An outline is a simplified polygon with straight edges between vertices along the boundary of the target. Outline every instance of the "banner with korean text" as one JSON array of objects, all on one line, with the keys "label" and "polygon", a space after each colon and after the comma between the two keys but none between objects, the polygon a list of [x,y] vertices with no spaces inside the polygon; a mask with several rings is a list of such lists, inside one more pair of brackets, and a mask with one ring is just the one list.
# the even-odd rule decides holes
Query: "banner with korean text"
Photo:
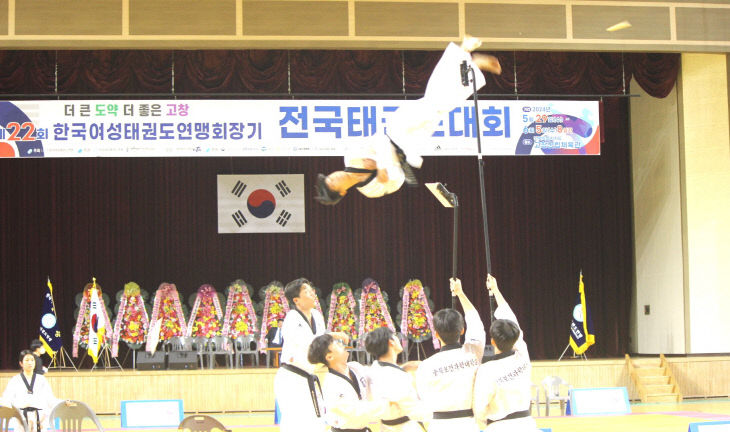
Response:
[{"label": "banner with korean text", "polygon": [[[398,108],[414,102],[400,100],[91,100],[0,101],[0,157],[132,157],[227,156],[342,156],[349,146],[362,145],[364,140],[385,139],[388,119]],[[479,118],[483,155],[600,155],[599,106],[598,101],[574,101],[484,100],[479,103]],[[473,101],[467,101],[442,116],[430,140],[422,143],[422,155],[477,155],[476,126]]]}]

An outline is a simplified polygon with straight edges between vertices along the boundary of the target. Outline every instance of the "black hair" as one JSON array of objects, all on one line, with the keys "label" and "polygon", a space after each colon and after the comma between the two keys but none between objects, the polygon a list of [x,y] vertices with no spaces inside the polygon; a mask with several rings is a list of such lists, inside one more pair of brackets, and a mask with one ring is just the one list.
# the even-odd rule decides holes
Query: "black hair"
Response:
[{"label": "black hair", "polygon": [[294,306],[293,300],[299,297],[303,285],[307,284],[311,286],[311,282],[305,278],[301,277],[303,278],[298,278],[290,282],[285,286],[284,291],[286,297],[292,307]]},{"label": "black hair", "polygon": [[513,347],[520,335],[520,330],[517,324],[511,320],[499,319],[492,322],[489,332],[490,332],[490,337],[493,339],[496,346],[501,352],[509,352]]},{"label": "black hair", "polygon": [[433,322],[434,328],[443,342],[446,344],[454,344],[458,343],[461,335],[465,327],[464,319],[461,314],[456,309],[446,308],[438,311],[433,317]]},{"label": "black hair", "polygon": [[389,342],[392,337],[394,332],[387,327],[380,327],[366,334],[364,341],[366,351],[376,359],[378,359],[387,353],[389,348]]},{"label": "black hair", "polygon": [[30,342],[30,349],[34,351],[43,346],[42,342],[38,339],[35,339]]},{"label": "black hair", "polygon": [[[33,355],[33,354],[30,350],[26,349],[21,351],[20,350],[19,359],[19,363],[22,363],[25,357],[25,356],[29,355]],[[35,356],[33,356],[33,357],[35,361]]]},{"label": "black hair", "polygon": [[314,338],[309,346],[308,355],[308,361],[313,364],[321,363],[328,366],[326,356],[330,351],[330,345],[334,342],[334,338],[329,334],[324,334]]}]

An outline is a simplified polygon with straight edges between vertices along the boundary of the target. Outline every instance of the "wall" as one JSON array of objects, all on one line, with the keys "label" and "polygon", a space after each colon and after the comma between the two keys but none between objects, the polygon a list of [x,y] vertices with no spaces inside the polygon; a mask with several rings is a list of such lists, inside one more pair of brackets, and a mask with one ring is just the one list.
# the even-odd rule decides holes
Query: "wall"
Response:
[{"label": "wall", "polygon": [[[636,292],[632,303],[631,342],[630,348],[633,353],[685,353],[682,241],[679,156],[679,141],[676,86],[666,98],[661,99],[650,96],[633,80],[630,91],[640,97],[631,99],[631,146],[633,190],[634,234],[634,248],[636,267]],[[645,315],[644,306],[650,306],[650,313]]]},{"label": "wall", "polygon": [[730,298],[727,294],[730,283],[730,199],[730,135],[728,123],[727,59],[725,55],[699,54],[683,54],[679,87],[680,137],[682,141],[680,157],[683,185],[685,264],[685,316],[688,333],[687,347],[689,353],[730,352],[730,339],[726,337],[730,330],[730,319],[726,313],[730,308]]}]

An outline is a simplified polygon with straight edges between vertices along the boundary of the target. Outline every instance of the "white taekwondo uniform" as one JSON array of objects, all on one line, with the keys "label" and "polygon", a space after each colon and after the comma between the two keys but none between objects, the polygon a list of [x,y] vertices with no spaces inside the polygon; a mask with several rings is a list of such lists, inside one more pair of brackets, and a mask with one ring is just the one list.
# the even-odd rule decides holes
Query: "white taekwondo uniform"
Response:
[{"label": "white taekwondo uniform", "polygon": [[[531,385],[531,365],[527,347],[520,329],[520,335],[512,351],[499,354],[491,358],[478,368],[474,388],[473,406],[475,417],[482,428],[488,423],[485,430],[491,432],[507,431],[524,432],[538,430],[535,421],[530,415]],[[495,318],[510,320],[517,324],[517,320],[509,305],[504,304],[495,309]],[[515,418],[504,418],[510,415]]]},{"label": "white taekwondo uniform", "polygon": [[[55,397],[47,380],[43,375],[34,373],[34,377],[29,380],[26,385],[21,372],[10,379],[0,401],[0,403],[18,408],[28,421],[35,423],[39,418],[41,428],[45,430],[48,426],[48,416],[52,408],[63,401]],[[14,425],[14,430],[19,430],[18,425]],[[37,413],[33,412],[37,409]]]},{"label": "white taekwondo uniform", "polygon": [[[320,312],[313,308],[311,312],[312,326],[298,309],[293,308],[287,314],[283,322],[281,332],[283,343],[281,357],[281,366],[277,372],[274,381],[274,392],[281,413],[280,426],[280,432],[307,431],[319,432],[325,429],[323,419],[317,415],[313,398],[321,398],[318,379],[315,383],[313,373],[315,366],[308,361],[307,356],[309,347],[314,337],[325,333],[326,328],[324,320]],[[324,408],[320,406],[320,416]]]},{"label": "white taekwondo uniform", "polygon": [[366,431],[370,423],[378,420],[388,412],[389,402],[382,398],[371,398],[369,379],[367,372],[367,367],[355,362],[348,363],[349,377],[331,369],[326,374],[322,388],[325,405],[325,423],[335,431]]},{"label": "white taekwondo uniform", "polygon": [[450,43],[431,74],[423,98],[404,104],[393,113],[387,123],[386,136],[365,140],[362,145],[347,150],[344,161],[346,167],[352,166],[354,160],[368,158],[375,160],[378,168],[387,170],[389,181],[380,184],[374,176],[365,185],[356,188],[366,197],[377,198],[397,191],[404,182],[404,175],[398,157],[395,152],[391,140],[405,152],[407,162],[413,167],[420,168],[422,164],[421,154],[424,143],[428,142],[443,116],[473,94],[473,87],[471,83],[467,86],[462,85],[460,66],[463,61],[473,68],[478,89],[484,86],[486,81],[482,72],[472,61],[470,54],[454,43]]},{"label": "white taekwondo uniform", "polygon": [[391,407],[386,415],[381,418],[381,432],[423,432],[423,428],[418,422],[425,419],[430,420],[432,413],[426,412],[422,403],[418,398],[412,375],[405,371],[397,365],[378,361],[374,361],[370,368],[371,388],[374,396],[383,398],[397,403],[398,407]]},{"label": "white taekwondo uniform", "polygon": [[437,353],[422,362],[416,373],[416,387],[420,398],[426,404],[426,408],[433,412],[433,419],[430,423],[428,430],[432,432],[440,431],[449,432],[454,431],[465,432],[478,430],[477,426],[472,413],[472,403],[474,379],[477,369],[481,363],[486,339],[484,326],[476,310],[471,310],[464,315],[466,327],[464,345],[446,345]]}]

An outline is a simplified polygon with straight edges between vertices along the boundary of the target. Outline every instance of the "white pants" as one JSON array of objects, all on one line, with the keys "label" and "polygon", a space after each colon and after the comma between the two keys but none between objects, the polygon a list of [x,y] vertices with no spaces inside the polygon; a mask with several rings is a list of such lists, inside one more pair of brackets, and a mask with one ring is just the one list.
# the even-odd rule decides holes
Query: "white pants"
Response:
[{"label": "white pants", "polygon": [[[325,431],[326,428],[322,418],[317,417],[311,397],[307,380],[303,377],[280,367],[275,376],[274,383],[274,392],[281,413],[280,424],[280,432],[318,432]],[[324,406],[320,404],[320,411],[323,412]]]},{"label": "white pants", "polygon": [[424,143],[429,141],[443,115],[456,107],[473,94],[473,85],[463,86],[461,79],[460,64],[464,61],[473,68],[476,79],[476,89],[484,86],[486,82],[484,76],[478,67],[471,62],[471,54],[450,42],[430,76],[423,98],[403,106],[394,112],[388,123],[387,135],[406,153],[408,163],[416,168],[420,168],[422,161],[421,154]]},{"label": "white pants", "polygon": [[478,432],[479,428],[474,418],[472,417],[462,417],[464,418],[446,419],[435,419],[431,421],[428,428],[428,432]]}]

